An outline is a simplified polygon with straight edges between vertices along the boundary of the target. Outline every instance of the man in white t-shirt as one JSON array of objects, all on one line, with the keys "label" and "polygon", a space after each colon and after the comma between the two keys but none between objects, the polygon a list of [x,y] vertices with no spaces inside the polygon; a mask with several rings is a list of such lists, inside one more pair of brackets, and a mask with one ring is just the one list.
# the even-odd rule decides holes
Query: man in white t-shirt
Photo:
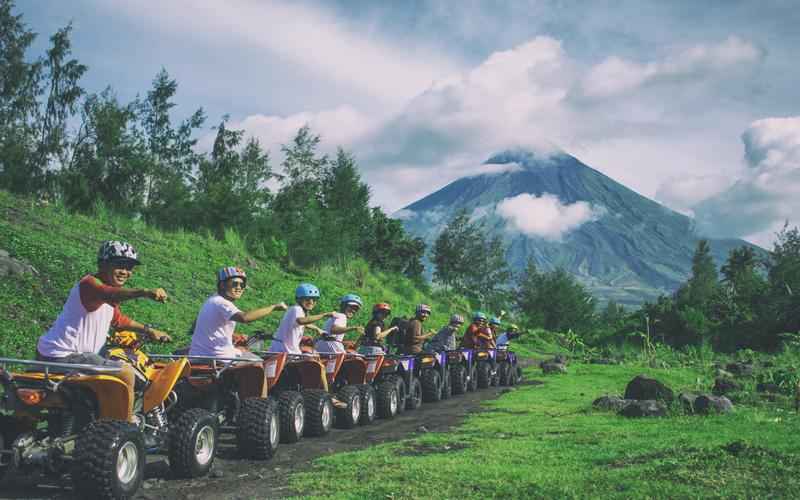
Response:
[{"label": "man in white t-shirt", "polygon": [[516,338],[520,336],[517,324],[510,324],[506,332],[503,333],[498,337],[496,342],[498,346],[508,346],[511,340]]},{"label": "man in white t-shirt", "polygon": [[332,311],[314,315],[309,315],[315,306],[320,297],[320,290],[311,283],[302,283],[296,289],[295,294],[296,304],[288,308],[281,321],[269,349],[270,352],[285,352],[293,354],[301,354],[300,343],[306,327],[323,332],[312,323],[322,319],[331,317],[336,313]]},{"label": "man in white t-shirt", "polygon": [[246,272],[239,267],[226,267],[217,272],[217,293],[208,298],[201,308],[194,325],[189,356],[204,356],[218,358],[242,358],[261,361],[259,356],[234,346],[233,340],[234,332],[237,323],[248,323],[261,319],[276,310],[284,311],[288,308],[284,302],[247,311],[242,311],[233,303],[242,297],[246,286]]},{"label": "man in white t-shirt", "polygon": [[359,326],[348,327],[347,323],[359,310],[362,306],[363,302],[359,296],[355,294],[347,294],[340,299],[340,311],[333,314],[327,321],[323,327],[323,333],[321,338],[316,341],[315,348],[319,353],[341,353],[346,351],[343,342],[345,334],[352,331],[363,333],[364,328]]}]

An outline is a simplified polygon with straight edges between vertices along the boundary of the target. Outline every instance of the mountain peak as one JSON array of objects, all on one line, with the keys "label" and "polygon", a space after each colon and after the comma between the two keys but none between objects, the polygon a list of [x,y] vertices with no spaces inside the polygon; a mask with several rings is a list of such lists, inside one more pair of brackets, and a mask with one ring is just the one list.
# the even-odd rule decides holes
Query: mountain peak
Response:
[{"label": "mountain peak", "polygon": [[578,160],[555,146],[552,150],[545,150],[535,151],[521,147],[517,147],[499,152],[492,155],[483,163],[486,165],[514,163],[525,169],[533,169],[547,167],[557,166],[567,160]]}]

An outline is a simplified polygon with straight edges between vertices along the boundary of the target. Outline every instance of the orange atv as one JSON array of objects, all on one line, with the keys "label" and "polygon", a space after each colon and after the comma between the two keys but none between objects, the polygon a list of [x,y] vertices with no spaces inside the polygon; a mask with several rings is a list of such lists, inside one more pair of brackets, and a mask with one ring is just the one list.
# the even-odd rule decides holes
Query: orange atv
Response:
[{"label": "orange atv", "polygon": [[[89,498],[126,498],[135,495],[143,480],[146,452],[167,451],[173,474],[182,477],[196,477],[206,474],[213,464],[217,440],[217,423],[213,415],[202,409],[189,409],[179,414],[173,410],[177,399],[173,389],[178,381],[188,373],[188,360],[180,359],[163,364],[150,362],[137,357],[134,415],[127,413],[130,389],[118,376],[122,367],[73,364],[0,358],[0,382],[4,391],[0,395],[0,475],[11,471],[26,472],[37,469],[55,476],[70,471],[77,495]],[[13,366],[27,371],[12,370]]]},{"label": "orange atv", "polygon": [[376,411],[376,396],[374,388],[367,383],[367,375],[368,361],[362,356],[356,353],[348,352],[344,353],[319,353],[321,360],[325,363],[328,387],[332,394],[336,394],[336,398],[347,405],[346,408],[337,408],[335,422],[338,427],[348,429],[353,428],[358,424],[367,425],[375,421]]}]

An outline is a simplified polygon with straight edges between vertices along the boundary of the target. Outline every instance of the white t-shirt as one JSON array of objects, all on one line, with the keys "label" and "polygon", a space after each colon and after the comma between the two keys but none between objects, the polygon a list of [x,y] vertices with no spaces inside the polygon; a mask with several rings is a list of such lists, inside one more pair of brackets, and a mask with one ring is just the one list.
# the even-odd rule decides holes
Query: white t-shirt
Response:
[{"label": "white t-shirt", "polygon": [[496,341],[496,345],[508,345],[509,343],[508,335],[505,332],[498,337]]},{"label": "white t-shirt", "polygon": [[332,332],[333,326],[337,326],[343,328],[347,328],[347,316],[343,313],[339,312],[335,312],[326,322],[323,329],[329,336],[335,337],[338,342],[342,342],[344,338],[344,334],[333,335]]},{"label": "white t-shirt", "polygon": [[306,316],[305,312],[300,305],[295,305],[288,308],[283,317],[271,343],[269,351],[274,352],[286,352],[294,354],[301,354],[300,343],[305,327],[297,323],[297,318],[302,318]]},{"label": "white t-shirt", "polygon": [[189,355],[196,356],[223,357],[239,357],[240,351],[234,347],[232,338],[237,323],[229,318],[241,311],[231,301],[215,293],[202,306],[196,320]]}]

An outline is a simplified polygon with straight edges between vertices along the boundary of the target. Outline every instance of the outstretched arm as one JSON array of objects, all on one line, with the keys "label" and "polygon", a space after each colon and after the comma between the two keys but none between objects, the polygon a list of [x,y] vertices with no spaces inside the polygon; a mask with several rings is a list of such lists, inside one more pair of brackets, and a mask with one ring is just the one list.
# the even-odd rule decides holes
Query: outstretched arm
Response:
[{"label": "outstretched arm", "polygon": [[287,310],[287,306],[284,302],[244,312],[244,310],[231,316],[231,320],[241,323],[249,323],[261,319],[276,310],[283,311]]}]

